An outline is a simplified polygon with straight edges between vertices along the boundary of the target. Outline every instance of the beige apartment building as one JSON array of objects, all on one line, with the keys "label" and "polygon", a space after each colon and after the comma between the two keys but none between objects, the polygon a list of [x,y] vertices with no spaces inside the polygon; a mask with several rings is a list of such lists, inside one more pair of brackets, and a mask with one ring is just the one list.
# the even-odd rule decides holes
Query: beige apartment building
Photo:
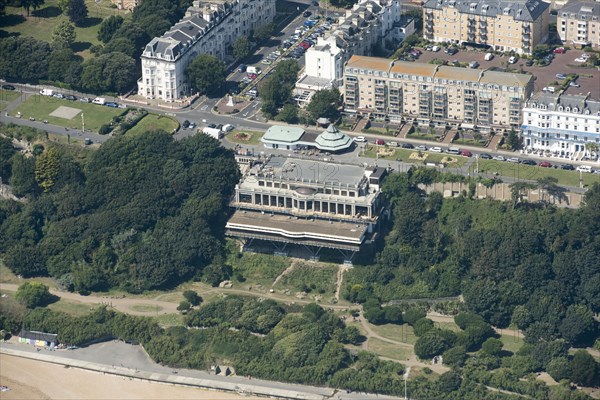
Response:
[{"label": "beige apartment building", "polygon": [[600,2],[570,2],[557,13],[557,30],[563,43],[570,46],[581,47],[590,46],[597,49],[600,48]]},{"label": "beige apartment building", "polygon": [[436,42],[442,42],[488,46],[498,51],[508,52],[513,51],[519,54],[531,54],[534,47],[546,41],[549,33],[549,16],[550,4],[540,0],[515,0],[511,1],[499,0],[476,1],[438,0],[429,0],[423,6],[423,34],[425,39]]},{"label": "beige apartment building", "polygon": [[477,128],[483,131],[496,130],[506,130],[520,127],[522,103],[529,98],[533,90],[533,75],[492,71],[411,62],[395,61],[382,58],[354,56],[345,65],[344,81],[345,111],[392,121],[416,122],[421,125],[460,126],[464,128]]}]

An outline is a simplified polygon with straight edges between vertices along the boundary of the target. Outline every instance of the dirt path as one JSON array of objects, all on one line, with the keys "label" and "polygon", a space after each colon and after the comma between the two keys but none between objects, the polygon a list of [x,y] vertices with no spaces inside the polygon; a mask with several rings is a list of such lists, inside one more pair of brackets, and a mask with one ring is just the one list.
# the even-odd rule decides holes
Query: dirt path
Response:
[{"label": "dirt path", "polygon": [[[50,289],[51,293],[63,299],[89,304],[107,305],[127,314],[148,316],[150,315],[178,313],[177,309],[177,304],[169,302],[149,299],[133,298],[114,298],[110,296],[97,296],[95,295],[85,296],[75,293],[60,291],[54,289]],[[3,290],[15,292],[18,288],[17,284],[0,283],[0,290]]]},{"label": "dirt path", "polygon": [[346,271],[350,270],[352,267],[348,265],[343,265],[343,264],[339,266],[337,276],[336,287],[335,298],[338,302],[339,301],[340,293],[343,282],[343,277]]},{"label": "dirt path", "polygon": [[281,274],[277,276],[272,284],[272,288],[273,287],[286,275],[294,270],[297,266],[298,265],[295,260],[293,260],[288,268],[285,269]]}]

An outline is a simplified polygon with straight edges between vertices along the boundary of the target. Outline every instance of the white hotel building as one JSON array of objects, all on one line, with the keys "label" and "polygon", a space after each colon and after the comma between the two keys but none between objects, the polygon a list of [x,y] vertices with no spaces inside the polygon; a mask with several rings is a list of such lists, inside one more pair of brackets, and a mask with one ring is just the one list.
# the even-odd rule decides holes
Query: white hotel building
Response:
[{"label": "white hotel building", "polygon": [[237,38],[244,36],[248,37],[251,31],[272,21],[275,16],[275,0],[199,1],[195,0],[182,19],[161,36],[153,39],[147,44],[141,56],[142,76],[138,81],[138,94],[147,98],[156,98],[166,101],[173,101],[193,95],[193,90],[187,81],[185,70],[194,57],[201,54],[209,54],[222,61],[232,56],[229,50]]},{"label": "white hotel building", "polygon": [[558,155],[576,158],[583,156],[590,156],[589,143],[600,147],[600,101],[590,99],[588,95],[565,95],[542,93],[538,93],[525,103],[523,110],[523,124],[521,128],[524,147],[529,150],[542,150],[549,155]]}]

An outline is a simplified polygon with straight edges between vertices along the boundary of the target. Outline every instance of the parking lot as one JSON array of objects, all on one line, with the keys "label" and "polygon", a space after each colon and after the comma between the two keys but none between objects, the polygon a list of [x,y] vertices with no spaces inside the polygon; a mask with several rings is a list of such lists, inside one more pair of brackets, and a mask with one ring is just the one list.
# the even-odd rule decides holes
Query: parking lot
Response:
[{"label": "parking lot", "polygon": [[576,73],[580,76],[577,81],[581,88],[573,87],[569,87],[566,92],[569,94],[585,94],[590,93],[592,99],[600,99],[600,72],[597,68],[582,67],[580,63],[574,62],[574,59],[579,57],[584,52],[580,50],[569,50],[564,54],[556,54],[554,59],[548,66],[525,66],[526,59],[520,58],[518,62],[514,64],[508,64],[509,55],[495,55],[493,59],[489,61],[483,60],[487,51],[479,50],[460,50],[457,54],[451,55],[444,53],[443,49],[437,52],[429,51],[420,48],[422,54],[417,61],[426,63],[434,59],[439,59],[446,60],[450,63],[455,60],[462,63],[469,63],[476,60],[479,64],[478,69],[486,69],[491,67],[506,68],[510,68],[515,71],[529,72],[535,76],[534,89],[537,92],[550,85],[551,82],[557,81],[556,74],[563,73],[563,74]]}]

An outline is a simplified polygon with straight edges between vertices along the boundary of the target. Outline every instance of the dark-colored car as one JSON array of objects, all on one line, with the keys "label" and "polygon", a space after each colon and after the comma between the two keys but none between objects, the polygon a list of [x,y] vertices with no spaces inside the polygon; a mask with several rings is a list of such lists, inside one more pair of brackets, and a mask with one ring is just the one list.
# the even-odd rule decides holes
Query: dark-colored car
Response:
[{"label": "dark-colored car", "polygon": [[313,14],[309,11],[305,11],[303,14],[303,17],[308,17],[312,15]]},{"label": "dark-colored car", "polygon": [[449,55],[454,55],[458,53],[458,50],[455,48],[447,48],[445,52]]},{"label": "dark-colored car", "polygon": [[526,159],[521,162],[521,163],[525,165],[536,165],[536,162],[532,160]]},{"label": "dark-colored car", "polygon": [[489,154],[485,153],[481,153],[479,156],[480,158],[485,159],[492,159],[492,156]]},{"label": "dark-colored car", "polygon": [[242,73],[246,71],[247,66],[243,64],[241,64],[238,68],[238,72]]},{"label": "dark-colored car", "polygon": [[412,144],[408,143],[402,143],[401,146],[402,148],[407,149],[414,149],[414,146]]},{"label": "dark-colored car", "polygon": [[534,63],[534,61],[532,60],[527,60],[525,63],[526,66],[532,66]]},{"label": "dark-colored car", "polygon": [[65,99],[72,101],[76,101],[77,99],[77,97],[73,95],[69,95],[65,96]]},{"label": "dark-colored car", "polygon": [[188,120],[184,120],[182,124],[182,128],[185,129],[186,129],[190,126],[190,122]]},{"label": "dark-colored car", "polygon": [[0,87],[4,90],[6,90],[13,91],[17,89],[12,85],[8,84],[4,84]]},{"label": "dark-colored car", "polygon": [[571,164],[562,164],[560,167],[561,169],[566,170],[573,170],[575,169],[573,165]]},{"label": "dark-colored car", "polygon": [[114,102],[106,102],[104,105],[108,107],[114,108],[118,108],[119,107],[118,103]]}]

